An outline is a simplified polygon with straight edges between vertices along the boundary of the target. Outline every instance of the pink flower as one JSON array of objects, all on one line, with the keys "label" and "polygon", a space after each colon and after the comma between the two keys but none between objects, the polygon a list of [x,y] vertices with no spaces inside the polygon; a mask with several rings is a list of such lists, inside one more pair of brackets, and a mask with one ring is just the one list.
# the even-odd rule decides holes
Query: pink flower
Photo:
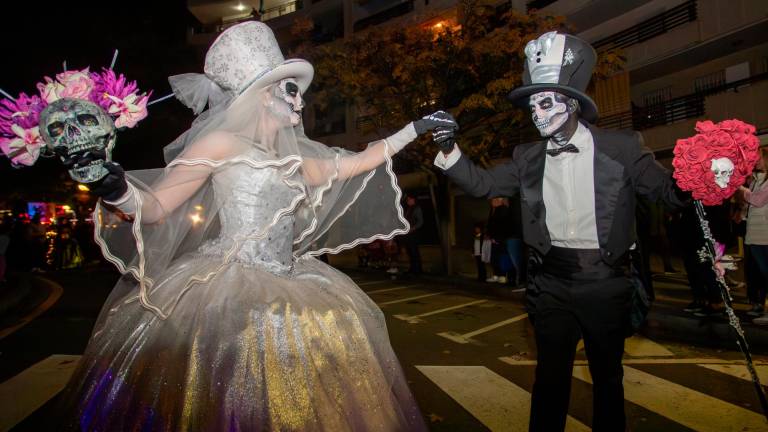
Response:
[{"label": "pink flower", "polygon": [[110,114],[118,117],[115,121],[115,127],[120,128],[125,127],[132,128],[141,120],[147,116],[147,107],[148,95],[138,96],[135,92],[127,96],[122,100],[114,96],[106,95],[113,103],[108,110]]},{"label": "pink flower", "polygon": [[59,99],[58,93],[64,89],[64,86],[48,77],[44,77],[45,83],[38,83],[37,88],[40,93],[41,98],[47,103],[49,104]]},{"label": "pink flower", "polygon": [[137,93],[137,86],[135,82],[128,81],[123,74],[116,75],[114,71],[110,69],[103,69],[102,73],[91,73],[91,77],[95,84],[91,98],[96,103],[106,110],[109,109],[113,102],[109,99],[109,95],[113,96],[119,99],[123,99],[132,93]]},{"label": "pink flower", "polygon": [[22,92],[15,100],[3,99],[0,103],[0,135],[8,138],[12,138],[16,136],[15,132],[11,129],[13,125],[20,125],[23,129],[27,129],[38,126],[40,114],[47,104],[42,99],[37,96],[28,96]]},{"label": "pink flower", "polygon": [[41,148],[44,143],[39,133],[39,127],[34,127],[29,129],[25,129],[17,125],[12,126],[13,131],[17,136],[13,138],[0,138],[0,149],[11,161],[15,165],[23,165],[30,166],[34,164],[39,156]]},{"label": "pink flower", "polygon": [[94,83],[90,76],[88,68],[81,71],[69,71],[58,74],[56,77],[64,88],[56,92],[60,98],[69,98],[89,100]]}]

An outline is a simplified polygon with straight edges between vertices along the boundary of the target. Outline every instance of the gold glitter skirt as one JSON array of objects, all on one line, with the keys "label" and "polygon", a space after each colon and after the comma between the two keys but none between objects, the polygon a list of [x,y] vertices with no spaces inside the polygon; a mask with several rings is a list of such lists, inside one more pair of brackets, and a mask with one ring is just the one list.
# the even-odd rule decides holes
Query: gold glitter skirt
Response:
[{"label": "gold glitter skirt", "polygon": [[[233,262],[206,284],[196,284],[184,294],[171,315],[164,321],[135,302],[136,284],[126,276],[117,284],[100,315],[84,355],[62,397],[62,419],[69,429],[95,431],[260,431],[264,430],[385,431],[425,431],[425,426],[390,344],[382,311],[346,276],[316,259],[300,259],[289,276],[278,276],[257,268]],[[193,256],[178,263],[152,298],[158,303],[173,301],[185,287],[188,276],[214,264],[203,258]]]}]

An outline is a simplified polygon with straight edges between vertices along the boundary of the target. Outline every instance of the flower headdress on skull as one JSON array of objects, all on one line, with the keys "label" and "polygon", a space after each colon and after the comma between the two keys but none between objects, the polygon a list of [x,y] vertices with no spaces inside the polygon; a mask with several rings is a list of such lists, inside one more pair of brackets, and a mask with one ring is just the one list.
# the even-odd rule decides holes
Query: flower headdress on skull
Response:
[{"label": "flower headdress on skull", "polygon": [[0,149],[15,167],[33,165],[41,155],[59,155],[63,160],[87,152],[97,155],[87,166],[76,166],[69,170],[72,178],[83,183],[96,181],[105,174],[102,164],[104,160],[110,160],[118,129],[135,127],[138,122],[146,118],[148,101],[151,92],[141,94],[135,82],[129,81],[121,74],[116,74],[112,68],[103,68],[101,72],[93,72],[87,67],[81,70],[65,71],[56,75],[54,79],[46,76],[37,86],[39,94],[30,96],[22,92],[16,99],[3,92],[7,98],[0,101]]}]

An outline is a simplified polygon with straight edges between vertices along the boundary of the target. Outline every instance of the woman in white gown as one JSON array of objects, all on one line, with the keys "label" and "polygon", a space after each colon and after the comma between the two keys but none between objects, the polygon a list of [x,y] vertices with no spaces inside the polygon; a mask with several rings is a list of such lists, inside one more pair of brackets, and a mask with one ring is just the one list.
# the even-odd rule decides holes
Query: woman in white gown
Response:
[{"label": "woman in white gown", "polygon": [[391,156],[419,134],[446,122],[439,114],[413,122],[398,133],[356,154],[310,141],[301,128],[302,97],[314,74],[310,64],[301,60],[284,60],[270,29],[260,22],[248,22],[226,30],[214,43],[206,56],[205,75],[190,74],[170,78],[177,97],[198,112],[209,106],[188,131],[165,149],[168,165],[163,169],[124,173],[117,165],[107,164],[111,172],[99,189],[120,190],[119,198],[96,207],[96,238],[106,257],[124,273],[100,314],[87,349],[63,396],[67,428],[94,431],[161,430],[218,431],[291,430],[424,430],[425,426],[388,339],[382,311],[345,275],[314,258],[378,239],[388,239],[409,229],[399,204],[400,192],[391,169]]}]

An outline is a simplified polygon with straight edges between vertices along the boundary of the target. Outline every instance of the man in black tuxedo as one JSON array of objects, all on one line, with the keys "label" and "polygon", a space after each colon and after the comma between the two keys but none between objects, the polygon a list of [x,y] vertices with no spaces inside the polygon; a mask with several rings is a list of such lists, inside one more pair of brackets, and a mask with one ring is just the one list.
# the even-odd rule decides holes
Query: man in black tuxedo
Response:
[{"label": "man in black tuxedo", "polygon": [[572,370],[577,343],[583,337],[594,386],[593,429],[597,431],[624,431],[625,423],[621,361],[630,322],[632,287],[628,274],[628,256],[635,242],[635,215],[636,193],[654,201],[661,199],[672,207],[683,206],[689,197],[677,188],[669,172],[660,165],[643,145],[635,132],[603,130],[591,125],[597,118],[597,106],[585,93],[596,59],[595,50],[584,41],[567,34],[550,32],[526,45],[526,62],[522,86],[512,91],[509,98],[530,108],[534,123],[545,140],[516,146],[512,161],[487,170],[474,165],[453,142],[453,129],[435,132],[435,141],[443,148],[434,161],[453,181],[469,194],[480,197],[513,196],[520,194],[524,242],[530,247],[533,267],[529,269],[530,281],[526,294],[530,318],[534,326],[537,346],[537,367],[532,399],[530,430],[551,432],[564,429],[568,408]]}]

